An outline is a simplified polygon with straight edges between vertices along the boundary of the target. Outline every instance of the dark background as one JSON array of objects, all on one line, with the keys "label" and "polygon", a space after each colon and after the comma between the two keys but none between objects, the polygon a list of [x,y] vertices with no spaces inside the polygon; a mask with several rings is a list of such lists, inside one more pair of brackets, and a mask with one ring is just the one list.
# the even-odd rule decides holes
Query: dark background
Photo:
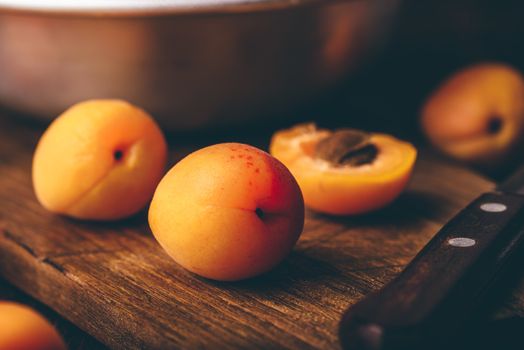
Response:
[{"label": "dark background", "polygon": [[524,65],[524,3],[519,1],[453,0],[426,1],[406,0],[402,3],[398,17],[385,50],[373,60],[366,62],[363,68],[336,91],[321,101],[314,101],[311,106],[306,107],[306,113],[312,116],[325,116],[335,123],[346,123],[350,120],[370,129],[404,134],[409,137],[419,135],[418,118],[420,108],[428,94],[439,85],[441,81],[463,67],[479,62],[487,61],[508,63],[521,70]]},{"label": "dark background", "polygon": [[[376,131],[385,131],[421,143],[425,143],[418,126],[419,111],[427,95],[445,78],[457,70],[471,64],[484,61],[495,61],[508,63],[523,71],[524,65],[524,2],[512,0],[501,1],[473,0],[405,0],[402,4],[387,45],[379,55],[369,60],[345,82],[328,93],[311,101],[305,101],[293,117],[271,125],[271,128],[287,126],[293,122],[315,120],[325,127],[350,126]],[[502,349],[509,348],[510,344],[522,344],[517,337],[524,328],[523,319],[509,319],[466,334],[458,344],[463,348],[492,348],[496,345]],[[103,348],[100,344],[53,312],[0,279],[0,299],[18,300],[33,306],[54,322],[72,349],[92,349]],[[509,164],[503,169],[482,170],[489,176],[500,180],[515,164]],[[242,134],[260,132],[259,127],[249,130],[242,130]],[[217,131],[208,131],[199,135],[204,138]],[[240,130],[228,132],[237,135]],[[515,165],[522,161],[516,158]]]}]

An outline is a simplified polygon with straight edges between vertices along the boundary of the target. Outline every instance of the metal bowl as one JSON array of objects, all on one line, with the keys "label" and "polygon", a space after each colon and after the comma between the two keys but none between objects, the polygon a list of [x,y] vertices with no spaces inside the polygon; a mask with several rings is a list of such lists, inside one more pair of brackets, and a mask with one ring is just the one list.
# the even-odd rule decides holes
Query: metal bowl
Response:
[{"label": "metal bowl", "polygon": [[341,79],[379,46],[398,1],[387,0],[76,0],[0,0],[0,104],[36,116],[51,119],[75,102],[91,98],[123,98],[143,107],[152,113],[166,126],[181,129],[235,122],[275,116],[322,91]]}]

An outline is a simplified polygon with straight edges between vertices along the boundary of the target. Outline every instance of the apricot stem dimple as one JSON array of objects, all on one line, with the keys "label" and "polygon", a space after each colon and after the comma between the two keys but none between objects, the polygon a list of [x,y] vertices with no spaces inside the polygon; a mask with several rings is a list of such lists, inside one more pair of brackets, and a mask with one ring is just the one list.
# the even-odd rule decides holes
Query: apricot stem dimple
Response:
[{"label": "apricot stem dimple", "polygon": [[503,123],[502,119],[501,118],[497,116],[494,116],[490,118],[488,122],[487,129],[488,133],[492,135],[496,134],[502,129]]},{"label": "apricot stem dimple", "polygon": [[264,212],[262,211],[263,210],[257,207],[255,210],[256,215],[261,219],[265,218],[264,217]]},{"label": "apricot stem dimple", "polygon": [[115,160],[116,161],[120,161],[123,157],[123,151],[119,149],[118,149],[113,152],[113,156]]},{"label": "apricot stem dimple", "polygon": [[370,142],[371,135],[363,131],[351,129],[341,129],[334,132],[329,136],[319,141],[315,147],[315,156],[329,162],[335,166],[357,166],[372,163],[378,154],[378,150],[376,146]]}]

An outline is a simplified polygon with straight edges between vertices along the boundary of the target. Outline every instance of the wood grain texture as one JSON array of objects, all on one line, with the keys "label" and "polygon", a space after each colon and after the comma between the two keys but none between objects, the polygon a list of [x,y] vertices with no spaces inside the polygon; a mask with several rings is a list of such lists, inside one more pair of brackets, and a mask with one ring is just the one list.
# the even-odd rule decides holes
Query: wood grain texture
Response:
[{"label": "wood grain texture", "polygon": [[[269,274],[246,281],[233,283],[219,283],[197,277],[177,266],[162,250],[150,233],[144,213],[118,223],[90,223],[73,220],[48,213],[35,201],[30,178],[31,158],[40,130],[0,117],[0,275],[32,296],[40,300],[83,329],[111,347],[118,349],[150,348],[154,349],[181,348],[265,348],[339,349],[337,334],[338,322],[345,309],[371,291],[376,290],[397,275],[446,220],[481,192],[492,187],[492,183],[460,167],[426,155],[420,160],[408,191],[391,206],[376,213],[356,218],[335,218],[308,212],[303,235],[289,258]],[[520,286],[499,310],[499,315],[524,315],[524,287]],[[173,153],[174,161],[196,145],[179,145]]]}]

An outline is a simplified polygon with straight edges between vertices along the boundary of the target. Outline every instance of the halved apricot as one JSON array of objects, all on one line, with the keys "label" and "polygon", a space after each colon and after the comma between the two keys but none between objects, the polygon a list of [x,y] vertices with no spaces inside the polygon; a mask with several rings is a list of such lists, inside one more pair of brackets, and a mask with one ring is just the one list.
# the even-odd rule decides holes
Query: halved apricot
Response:
[{"label": "halved apricot", "polygon": [[417,151],[413,145],[385,134],[375,134],[352,129],[343,129],[332,131],[317,128],[314,124],[302,124],[276,133],[271,140],[270,153],[287,166],[298,182],[303,193],[305,204],[312,209],[320,212],[337,215],[361,214],[381,208],[389,204],[403,191],[410,177],[416,158]]}]

